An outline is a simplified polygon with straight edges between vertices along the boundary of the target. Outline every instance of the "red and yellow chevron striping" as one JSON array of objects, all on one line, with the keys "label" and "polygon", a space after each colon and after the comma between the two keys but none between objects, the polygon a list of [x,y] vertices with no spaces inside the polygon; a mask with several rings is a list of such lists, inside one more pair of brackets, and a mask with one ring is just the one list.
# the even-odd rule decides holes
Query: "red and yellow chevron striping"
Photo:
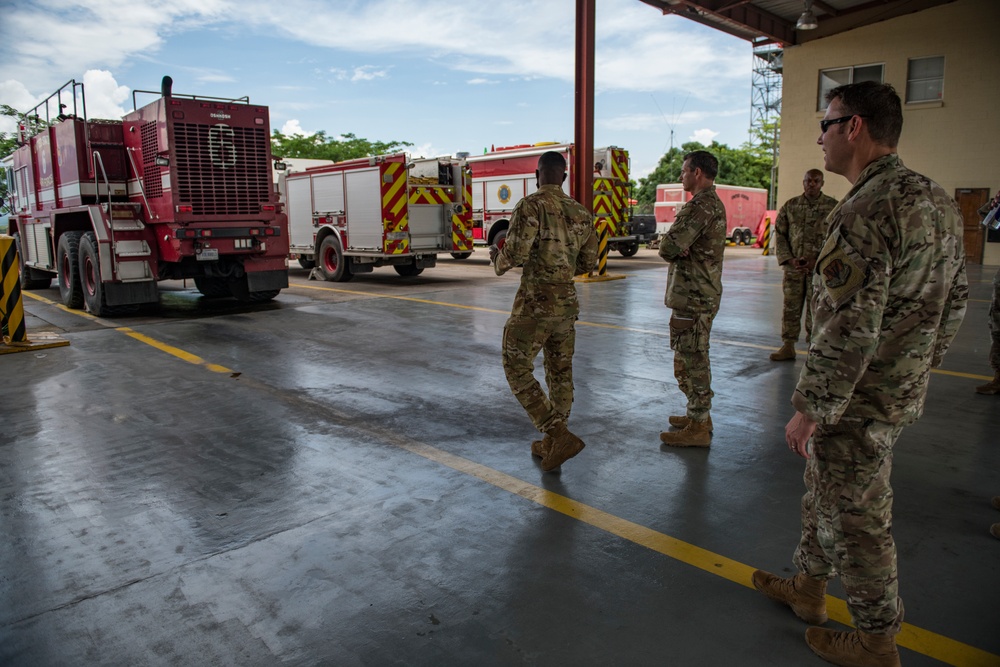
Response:
[{"label": "red and yellow chevron striping", "polygon": [[409,233],[407,211],[406,171],[403,162],[388,162],[382,164],[380,170],[382,202],[383,236],[383,251],[387,254],[406,254],[409,249]]}]

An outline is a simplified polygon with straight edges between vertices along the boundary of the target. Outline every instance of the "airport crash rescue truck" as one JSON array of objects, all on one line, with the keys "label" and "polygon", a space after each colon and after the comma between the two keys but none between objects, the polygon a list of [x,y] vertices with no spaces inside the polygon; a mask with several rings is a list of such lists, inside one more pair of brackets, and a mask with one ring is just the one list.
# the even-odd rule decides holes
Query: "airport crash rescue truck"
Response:
[{"label": "airport crash rescue truck", "polygon": [[411,159],[405,152],[387,155],[356,159],[279,175],[279,189],[285,198],[290,230],[290,256],[296,257],[303,268],[312,268],[320,279],[331,281],[348,281],[356,274],[391,265],[400,276],[417,276],[426,268],[435,266],[438,253],[447,252],[458,258],[468,257],[473,250],[471,223],[471,179],[466,161],[462,158],[443,157]]},{"label": "airport crash rescue truck", "polygon": [[[513,209],[523,197],[537,190],[535,174],[539,157],[546,151],[557,151],[566,158],[569,172],[562,186],[567,195],[574,196],[572,191],[575,150],[574,144],[544,143],[496,148],[482,155],[473,155],[468,158],[473,177],[473,235],[476,244],[503,246]],[[627,150],[615,147],[596,148],[591,163],[594,169],[593,185],[595,225],[599,232],[605,228],[609,250],[617,250],[627,258],[637,253],[640,243],[650,240],[654,236],[637,233],[630,228],[629,161]]]},{"label": "airport crash rescue truck", "polygon": [[[756,230],[767,210],[768,194],[767,189],[720,184],[716,183],[716,192],[726,210],[727,222],[727,238],[737,245],[751,245],[754,230]],[[680,183],[658,185],[656,191],[656,200],[654,204],[654,213],[657,223],[657,234],[661,235],[667,232],[674,221],[681,207],[692,197],[685,191]]]},{"label": "airport crash rescue truck", "polygon": [[20,254],[22,287],[29,289],[47,288],[57,277],[62,303],[71,308],[84,307],[98,317],[158,299],[157,280],[191,278],[204,296],[233,296],[244,302],[270,301],[288,284],[287,264],[288,246],[287,223],[272,183],[268,109],[243,98],[236,100],[172,94],[170,77],[164,77],[161,92],[133,91],[159,97],[118,120],[87,119],[83,84],[71,80],[29,113],[19,132],[20,147],[4,162],[11,202],[10,233],[14,236]]}]

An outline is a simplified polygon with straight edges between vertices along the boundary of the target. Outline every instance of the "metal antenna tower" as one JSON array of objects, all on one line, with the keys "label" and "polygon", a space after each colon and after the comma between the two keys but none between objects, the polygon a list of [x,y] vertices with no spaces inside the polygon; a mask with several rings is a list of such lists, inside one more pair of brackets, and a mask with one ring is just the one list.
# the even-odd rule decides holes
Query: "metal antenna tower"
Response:
[{"label": "metal antenna tower", "polygon": [[752,99],[751,118],[751,130],[750,143],[760,145],[766,130],[771,132],[772,152],[771,185],[769,196],[769,208],[774,209],[777,174],[778,154],[778,128],[781,112],[783,52],[783,46],[773,43],[755,44],[753,50]]}]

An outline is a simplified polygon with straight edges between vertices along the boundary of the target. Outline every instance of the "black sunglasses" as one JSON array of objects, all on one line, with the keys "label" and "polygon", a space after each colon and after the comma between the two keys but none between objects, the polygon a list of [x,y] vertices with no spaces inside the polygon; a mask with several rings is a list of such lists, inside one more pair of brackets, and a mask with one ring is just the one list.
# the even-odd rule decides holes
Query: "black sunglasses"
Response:
[{"label": "black sunglasses", "polygon": [[840,124],[849,121],[852,117],[858,116],[863,118],[866,117],[859,114],[853,114],[831,119],[825,119],[820,121],[821,133],[825,133],[831,125]]}]

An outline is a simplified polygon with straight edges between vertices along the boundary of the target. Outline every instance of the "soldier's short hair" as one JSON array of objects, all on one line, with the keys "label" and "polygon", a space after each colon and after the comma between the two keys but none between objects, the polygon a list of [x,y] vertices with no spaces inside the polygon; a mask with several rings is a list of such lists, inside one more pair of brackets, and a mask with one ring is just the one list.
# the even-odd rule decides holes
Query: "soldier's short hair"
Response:
[{"label": "soldier's short hair", "polygon": [[685,154],[683,159],[690,162],[691,169],[701,169],[704,174],[710,179],[714,180],[718,173],[718,161],[716,157],[709,152],[704,150],[697,150]]},{"label": "soldier's short hair", "polygon": [[829,103],[838,98],[846,114],[858,115],[866,119],[871,138],[880,145],[896,148],[901,133],[903,118],[900,98],[891,84],[873,82],[869,81],[839,86],[827,92],[825,98]]},{"label": "soldier's short hair", "polygon": [[558,176],[565,173],[567,168],[567,164],[565,158],[561,153],[553,151],[547,151],[540,156],[537,165],[538,171]]}]

